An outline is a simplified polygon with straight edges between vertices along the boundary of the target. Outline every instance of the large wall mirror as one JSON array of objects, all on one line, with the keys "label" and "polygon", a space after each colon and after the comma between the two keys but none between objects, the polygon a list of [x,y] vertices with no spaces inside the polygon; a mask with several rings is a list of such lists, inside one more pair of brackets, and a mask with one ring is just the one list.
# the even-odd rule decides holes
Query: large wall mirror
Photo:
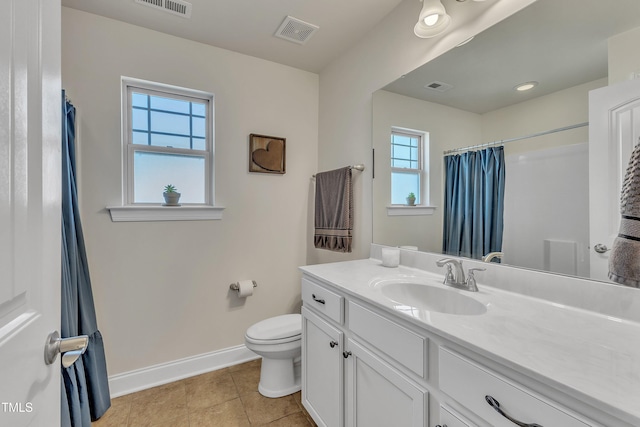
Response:
[{"label": "large wall mirror", "polygon": [[[631,78],[635,71],[640,76],[640,2],[636,0],[539,0],[470,40],[373,93],[373,147],[375,151],[375,177],[373,183],[373,242],[396,246],[416,246],[421,251],[438,252],[442,250],[443,221],[444,151],[490,143],[504,146],[506,169],[504,207],[503,264],[603,280],[591,274],[590,259],[593,248],[589,236],[589,92]],[[417,207],[405,206],[398,197],[392,201],[391,135],[397,135],[400,141],[408,141],[415,135],[426,147],[417,155],[424,166],[424,177]],[[515,87],[525,82],[536,82],[532,90],[518,92]]]}]

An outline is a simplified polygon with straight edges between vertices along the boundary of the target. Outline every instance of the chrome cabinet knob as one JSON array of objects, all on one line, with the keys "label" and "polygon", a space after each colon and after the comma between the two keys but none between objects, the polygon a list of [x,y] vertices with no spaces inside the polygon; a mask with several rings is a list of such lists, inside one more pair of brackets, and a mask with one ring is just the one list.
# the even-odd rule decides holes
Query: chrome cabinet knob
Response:
[{"label": "chrome cabinet knob", "polygon": [[352,356],[352,352],[350,351],[345,351],[343,352],[343,356],[345,359],[348,358],[351,354]]},{"label": "chrome cabinet knob", "polygon": [[594,251],[600,254],[607,253],[605,252],[612,250],[603,244],[596,244],[594,247]]},{"label": "chrome cabinet knob", "polygon": [[338,345],[338,342],[336,341],[331,341],[329,344],[331,348],[333,348]]}]

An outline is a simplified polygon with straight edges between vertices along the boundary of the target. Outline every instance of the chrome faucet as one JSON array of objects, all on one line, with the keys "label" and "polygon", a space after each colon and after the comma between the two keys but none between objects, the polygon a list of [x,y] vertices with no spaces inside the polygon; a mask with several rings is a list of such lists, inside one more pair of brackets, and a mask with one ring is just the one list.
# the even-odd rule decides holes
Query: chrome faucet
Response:
[{"label": "chrome faucet", "polygon": [[474,274],[475,271],[484,271],[484,268],[471,268],[468,273],[468,277],[466,280],[462,265],[462,261],[451,258],[445,258],[436,262],[437,266],[442,267],[447,266],[447,271],[443,283],[448,286],[473,292],[477,292],[478,290]]},{"label": "chrome faucet", "polygon": [[[462,267],[462,261],[451,258],[447,258],[437,261],[436,263],[438,267],[447,267],[447,272],[445,276],[444,284],[451,285],[465,285],[465,276],[464,271]],[[452,267],[454,271],[452,273]]]},{"label": "chrome faucet", "polygon": [[495,258],[497,258],[501,260],[504,255],[504,253],[502,252],[491,252],[482,257],[482,261],[485,262],[490,262]]}]

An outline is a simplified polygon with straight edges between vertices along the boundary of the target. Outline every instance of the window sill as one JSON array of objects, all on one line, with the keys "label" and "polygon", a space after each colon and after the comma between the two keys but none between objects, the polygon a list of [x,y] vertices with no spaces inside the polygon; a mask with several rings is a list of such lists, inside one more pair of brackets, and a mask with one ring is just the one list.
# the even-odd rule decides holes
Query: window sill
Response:
[{"label": "window sill", "polygon": [[387,207],[387,216],[420,216],[431,215],[435,212],[436,206],[415,205],[417,206],[399,205],[392,205]]},{"label": "window sill", "polygon": [[221,220],[224,207],[210,206],[191,206],[187,205],[181,206],[168,206],[150,205],[148,206],[110,206],[106,208],[110,211],[111,218],[113,222],[132,222],[155,221],[182,221],[205,220]]}]

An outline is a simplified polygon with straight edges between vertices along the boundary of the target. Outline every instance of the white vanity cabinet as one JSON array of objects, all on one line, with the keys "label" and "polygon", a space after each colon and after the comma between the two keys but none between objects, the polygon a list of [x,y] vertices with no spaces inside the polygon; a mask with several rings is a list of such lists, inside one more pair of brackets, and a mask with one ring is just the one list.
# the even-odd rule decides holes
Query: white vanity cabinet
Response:
[{"label": "white vanity cabinet", "polygon": [[[305,278],[302,285],[303,304],[302,315],[302,403],[318,425],[330,427],[353,426],[369,427],[378,426],[393,426],[424,427],[427,419],[427,391],[394,367],[386,353],[400,354],[414,349],[418,339],[420,350],[418,356],[413,355],[408,359],[412,369],[424,370],[424,339],[416,336],[409,346],[403,344],[403,339],[408,337],[408,331],[358,305],[348,304],[349,320],[354,319],[354,328],[375,342],[370,343],[355,334],[349,327],[350,322],[343,322],[345,306],[343,297],[328,289]],[[385,343],[377,337],[391,337],[390,341]],[[374,332],[383,331],[381,335]]]},{"label": "white vanity cabinet", "polygon": [[[575,309],[552,299],[559,288],[564,294],[577,286],[573,281],[548,283],[548,276],[495,267],[492,279],[501,286],[483,285],[476,294],[447,288],[433,266],[442,255],[407,251],[402,253],[406,264],[395,268],[383,267],[378,257],[302,267],[303,330],[302,341],[302,402],[318,425],[332,427],[513,427],[519,425],[551,427],[640,427],[639,347],[640,325],[634,319],[626,320],[602,316],[598,310]],[[471,299],[487,308],[484,313],[460,314],[445,303],[452,295],[454,300]],[[508,286],[523,279],[533,287],[540,280],[550,299],[533,297]],[[640,303],[640,299],[614,297],[607,287],[590,290],[613,304]],[[423,285],[443,292],[397,293],[398,284]],[[588,307],[598,307],[598,301],[593,300]],[[375,256],[379,248],[372,246],[372,252]],[[487,274],[494,267],[487,264]]]},{"label": "white vanity cabinet", "polygon": [[[593,406],[587,407],[572,397],[548,388],[542,383],[528,379],[518,372],[499,363],[486,354],[480,355],[465,347],[461,341],[452,342],[450,338],[408,320],[400,313],[396,314],[370,300],[344,291],[339,287],[305,274],[302,281],[303,308],[302,351],[302,402],[319,427],[512,427],[518,425],[537,425],[545,427],[599,427],[630,426],[613,422],[596,423],[581,414],[593,414]],[[501,409],[501,413],[491,406],[490,402]]]}]

